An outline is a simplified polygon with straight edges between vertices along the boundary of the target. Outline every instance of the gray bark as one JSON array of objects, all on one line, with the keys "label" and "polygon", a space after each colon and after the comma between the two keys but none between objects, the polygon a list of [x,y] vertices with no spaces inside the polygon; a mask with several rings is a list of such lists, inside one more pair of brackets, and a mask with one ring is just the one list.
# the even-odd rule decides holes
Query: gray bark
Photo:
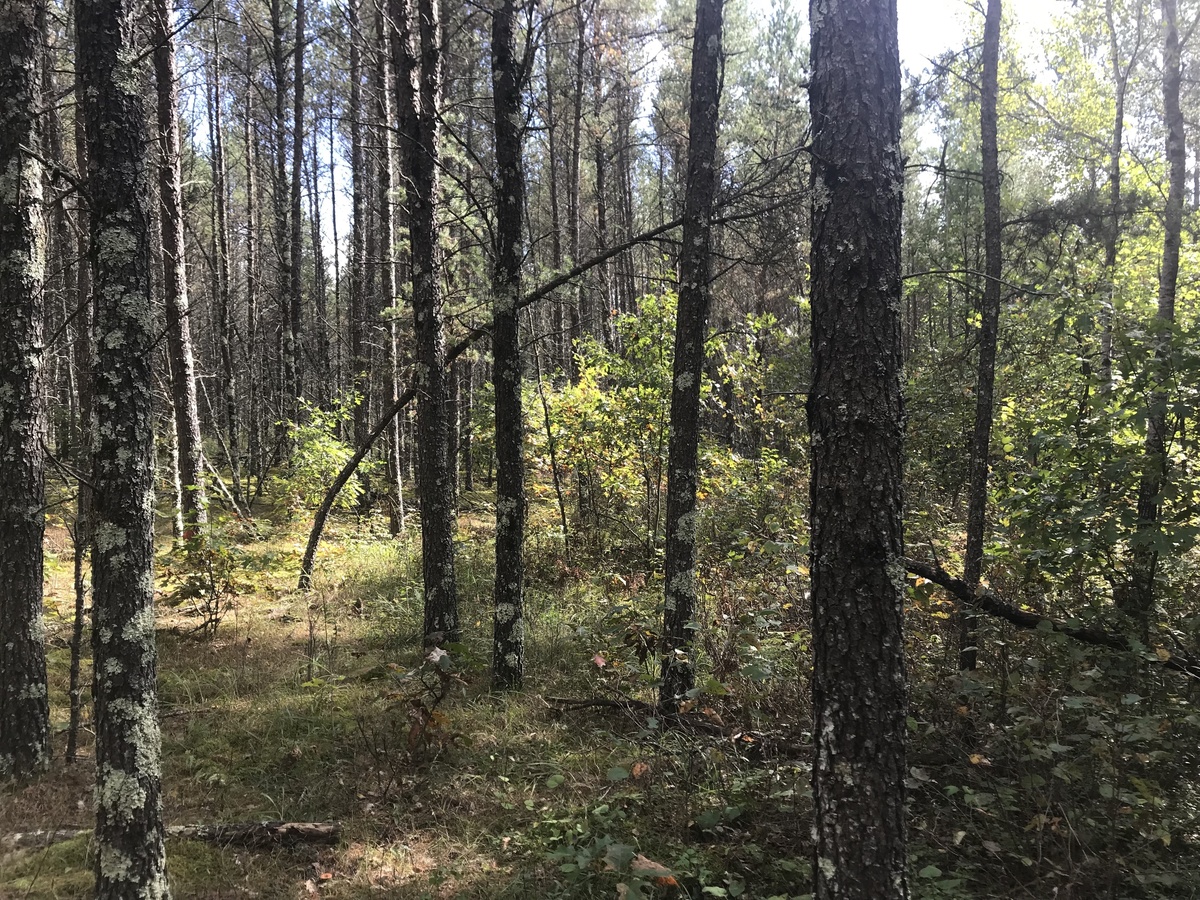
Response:
[{"label": "gray bark", "polygon": [[76,3],[77,51],[89,152],[88,182],[92,206],[91,231],[96,303],[95,433],[93,437],[94,531],[93,653],[95,702],[96,897],[101,900],[168,897],[161,802],[160,736],[157,716],[153,565],[153,408],[152,391],[153,321],[150,291],[151,258],[142,77],[128,65],[139,49],[135,39],[141,4],[127,0],[80,0]]},{"label": "gray bark", "polygon": [[45,404],[45,290],[47,238],[43,201],[43,166],[22,146],[41,152],[43,26],[46,9],[39,3],[0,2],[0,106],[0,320],[0,494],[0,779],[28,776],[47,768],[50,758],[50,732],[43,616],[43,560],[46,409]]},{"label": "gray bark", "polygon": [[659,704],[672,713],[694,682],[694,668],[690,657],[696,604],[695,573],[696,556],[698,456],[701,388],[705,358],[704,346],[711,300],[711,220],[717,184],[717,143],[721,79],[724,0],[697,0],[691,67],[688,169],[680,260],[678,303],[675,331],[668,460],[662,679]]},{"label": "gray bark", "polygon": [[527,507],[525,487],[524,416],[522,405],[522,364],[518,304],[521,294],[521,267],[525,179],[522,165],[521,92],[525,74],[515,46],[516,0],[500,0],[493,11],[491,55],[497,175],[496,186],[496,252],[493,274],[493,383],[495,387],[495,441],[497,460],[497,480],[492,687],[501,691],[521,688],[524,671],[524,571],[523,552]]},{"label": "gray bark", "polygon": [[900,144],[900,73],[895,0],[814,0],[811,8],[813,69],[811,78],[813,227],[811,292],[813,369],[807,409],[811,441],[811,552],[814,670],[812,685],[816,755],[813,774],[815,900],[902,900],[908,896],[905,845],[905,726],[907,702],[902,617],[905,578],[902,523],[901,266],[900,246],[904,176]]},{"label": "gray bark", "polygon": [[400,125],[400,141],[411,252],[417,379],[419,388],[417,413],[419,437],[418,489],[421,502],[422,546],[426,641],[456,641],[460,638],[454,552],[455,516],[449,447],[449,380],[447,372],[438,223],[440,130],[439,125],[442,79],[442,33],[437,0],[392,0],[390,9],[397,29],[392,43]]},{"label": "gray bark", "polygon": [[200,430],[187,287],[183,205],[181,195],[179,109],[175,48],[171,22],[172,0],[155,0],[153,16],[155,49],[153,54],[156,77],[159,150],[158,172],[163,248],[164,289],[174,430],[178,452],[178,468],[181,488],[179,508],[183,522],[183,538],[190,538],[207,523],[206,494],[204,484],[203,450]]}]

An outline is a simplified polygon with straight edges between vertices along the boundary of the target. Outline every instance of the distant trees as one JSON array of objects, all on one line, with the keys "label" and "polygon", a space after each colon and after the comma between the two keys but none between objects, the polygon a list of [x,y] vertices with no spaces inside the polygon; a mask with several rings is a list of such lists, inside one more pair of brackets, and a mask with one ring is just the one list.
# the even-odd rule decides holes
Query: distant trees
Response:
[{"label": "distant trees", "polygon": [[167,897],[161,794],[160,738],[157,707],[153,561],[154,522],[152,352],[155,335],[151,299],[151,264],[143,78],[129,66],[140,44],[137,38],[139,4],[124,0],[78,0],[75,19],[83,118],[88,144],[88,184],[91,212],[91,252],[95,297],[95,423],[92,464],[94,494],[92,642],[95,715],[96,897],[100,900]]},{"label": "distant trees", "polygon": [[50,726],[43,621],[43,536],[45,524],[45,438],[47,429],[44,332],[47,243],[42,164],[44,116],[42,73],[45,2],[0,2],[0,146],[0,475],[0,779],[34,774],[47,766],[50,759]]}]

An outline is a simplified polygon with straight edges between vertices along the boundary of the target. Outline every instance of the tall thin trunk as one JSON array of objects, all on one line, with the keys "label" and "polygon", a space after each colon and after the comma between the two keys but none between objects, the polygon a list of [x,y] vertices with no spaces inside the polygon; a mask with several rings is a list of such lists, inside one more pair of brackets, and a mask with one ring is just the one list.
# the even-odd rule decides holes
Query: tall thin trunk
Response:
[{"label": "tall thin trunk", "polygon": [[95,674],[95,897],[99,900],[168,898],[161,799],[160,737],[157,706],[153,566],[153,428],[152,365],[154,335],[150,287],[151,257],[144,133],[143,84],[127,65],[138,49],[136,5],[120,0],[80,0],[76,3],[77,49],[89,159],[88,177],[96,306],[96,432],[93,437],[94,535],[93,665]]},{"label": "tall thin trunk", "polygon": [[276,276],[275,285],[275,300],[280,312],[279,334],[282,352],[280,359],[282,370],[278,396],[279,400],[276,441],[281,445],[287,441],[287,419],[295,419],[296,398],[289,396],[295,383],[296,365],[296,352],[290,314],[291,268],[288,222],[289,209],[286,122],[286,104],[287,56],[284,45],[285,30],[281,0],[271,0],[270,12],[272,35],[272,71],[274,82],[274,106],[272,124],[275,157],[273,179],[274,247]]},{"label": "tall thin trunk", "polygon": [[369,429],[369,409],[367,401],[369,363],[368,359],[365,270],[366,264],[366,176],[363,139],[362,70],[361,52],[362,38],[360,15],[360,0],[348,0],[350,51],[350,110],[352,200],[349,320],[348,324],[350,348],[350,378],[353,388],[361,397],[354,410],[354,440],[356,445],[362,444]]},{"label": "tall thin trunk", "polygon": [[171,373],[170,383],[181,492],[179,507],[183,522],[183,538],[188,539],[207,524],[203,453],[199,419],[187,289],[186,260],[180,165],[179,100],[173,31],[171,0],[155,0],[153,19],[159,149],[158,171],[163,257],[166,332]]},{"label": "tall thin trunk", "polygon": [[330,358],[330,349],[328,311],[328,282],[321,225],[322,215],[319,187],[319,159],[316,131],[314,127],[311,148],[311,156],[305,168],[309,179],[307,188],[314,269],[314,296],[316,316],[311,329],[315,336],[315,358],[311,360],[316,377],[315,393],[317,402],[322,409],[329,409],[334,391]]},{"label": "tall thin trunk", "polygon": [[1129,589],[1118,594],[1119,605],[1136,619],[1144,632],[1154,615],[1155,595],[1154,584],[1159,556],[1154,538],[1160,533],[1161,496],[1167,481],[1168,402],[1167,384],[1172,363],[1172,332],[1175,321],[1175,302],[1180,260],[1183,209],[1186,189],[1186,167],[1183,118],[1180,102],[1181,80],[1181,58],[1176,0],[1161,0],[1165,32],[1163,63],[1163,99],[1168,177],[1168,194],[1164,218],[1164,236],[1159,278],[1158,304],[1154,326],[1155,353],[1151,366],[1151,394],[1146,416],[1146,434],[1143,450],[1143,470],[1139,489],[1137,533],[1134,537]]},{"label": "tall thin trunk", "polygon": [[812,450],[811,549],[814,672],[812,686],[816,756],[813,770],[814,900],[904,900],[908,897],[905,804],[907,698],[902,621],[905,586],[902,508],[903,452],[903,405],[901,387],[901,234],[904,169],[901,154],[900,71],[895,0],[813,0],[811,85],[813,228],[811,292],[813,364],[807,409]]},{"label": "tall thin trunk", "polygon": [[43,559],[46,415],[44,393],[45,270],[47,246],[43,205],[42,126],[42,68],[45,3],[0,5],[0,93],[0,227],[0,365],[0,567],[0,723],[0,779],[29,776],[48,767],[50,759],[50,728],[43,618]]},{"label": "tall thin trunk", "polygon": [[[576,35],[573,73],[570,144],[568,150],[567,186],[568,250],[571,266],[579,263],[581,248],[581,173],[584,72],[586,40],[586,20],[582,1],[575,8]],[[564,347],[566,371],[571,382],[577,379],[578,373],[574,358],[573,343],[583,337],[588,324],[583,311],[583,294],[580,286],[576,285],[570,302],[568,332]]]},{"label": "tall thin trunk", "polygon": [[711,304],[711,220],[717,184],[717,145],[721,79],[724,0],[697,0],[691,66],[689,148],[675,337],[668,454],[668,464],[662,677],[659,704],[672,712],[694,683],[691,639],[697,599],[695,585],[699,422],[708,317]]},{"label": "tall thin trunk", "polygon": [[525,74],[515,46],[516,0],[500,0],[493,12],[491,54],[497,178],[496,203],[496,242],[493,281],[494,308],[492,336],[497,478],[492,686],[501,691],[521,688],[524,670],[524,572],[523,551],[526,517],[524,446],[524,417],[521,392],[522,374],[518,301],[521,295],[521,257],[525,184],[522,162],[521,92]]},{"label": "tall thin trunk", "polygon": [[392,18],[398,28],[393,39],[393,56],[399,109],[400,139],[411,250],[418,398],[419,461],[418,484],[421,502],[423,570],[426,641],[457,641],[461,635],[458,613],[454,547],[455,517],[449,460],[448,375],[444,368],[445,344],[437,214],[439,190],[439,107],[441,98],[442,72],[440,9],[437,0],[391,0]]},{"label": "tall thin trunk", "polygon": [[[290,403],[297,404],[303,393],[303,323],[302,266],[303,245],[302,232],[302,177],[304,146],[304,100],[305,0],[296,0],[294,66],[291,178],[291,221],[288,313],[287,340],[290,344],[291,366],[290,381],[288,385]],[[296,404],[293,408],[298,417],[299,408]]]},{"label": "tall thin trunk", "polygon": [[[377,109],[379,144],[377,167],[377,200],[379,208],[380,290],[383,309],[389,311],[386,339],[387,347],[387,401],[389,406],[395,403],[399,390],[399,351],[400,329],[396,284],[395,233],[393,212],[394,188],[393,146],[391,127],[392,116],[388,24],[383,9],[376,18],[377,53],[376,57]],[[403,474],[400,456],[400,427],[398,419],[393,422],[388,457],[388,470],[397,528],[402,532],[405,523]]]},{"label": "tall thin trunk", "polygon": [[[979,352],[976,385],[976,410],[970,457],[970,474],[964,580],[975,591],[982,575],[984,541],[987,523],[987,501],[990,457],[990,442],[994,408],[995,363],[997,348],[1002,275],[1001,211],[997,105],[1001,14],[1001,0],[988,0],[984,31],[981,106],[982,175],[984,226],[985,278],[980,306]],[[959,668],[973,671],[977,665],[977,615],[963,610],[961,616]]]},{"label": "tall thin trunk", "polygon": [[259,288],[260,284],[259,217],[260,204],[257,165],[258,144],[254,126],[253,93],[253,59],[249,41],[246,48],[246,82],[243,117],[246,164],[246,235],[245,258],[246,304],[246,330],[244,340],[248,365],[247,392],[248,417],[246,494],[249,501],[251,474],[261,486],[263,473],[260,420],[261,387],[259,341]]},{"label": "tall thin trunk", "polygon": [[[548,173],[551,222],[550,227],[551,257],[551,268],[557,272],[562,270],[564,264],[559,193],[559,176],[561,144],[560,129],[555,111],[552,47],[554,43],[552,39],[547,41],[545,67],[546,113]],[[550,362],[551,369],[556,365],[567,371],[567,350],[563,350],[567,340],[563,303],[551,300],[550,320],[552,336],[551,344],[553,351]]]},{"label": "tall thin trunk", "polygon": [[[94,375],[92,278],[89,248],[90,232],[90,213],[81,198],[77,207],[77,252],[79,259],[75,295],[78,306],[76,332],[72,350],[79,373],[78,384],[80,414],[86,438],[78,443],[75,462],[83,477],[79,479],[74,540],[73,578],[74,584],[74,614],[70,643],[68,736],[65,754],[67,762],[75,763],[82,712],[82,691],[81,667],[86,597],[85,560],[92,538],[91,437],[93,430],[93,414],[92,388]],[[77,113],[74,127],[76,172],[83,173],[88,170],[86,136],[82,115]],[[77,110],[82,108],[82,89],[77,69],[74,92]]]},{"label": "tall thin trunk", "polygon": [[241,425],[238,409],[237,371],[234,361],[228,210],[228,197],[222,100],[222,51],[218,25],[220,9],[213,3],[212,43],[207,91],[209,133],[212,158],[213,190],[212,206],[213,216],[213,244],[214,266],[217,284],[215,312],[220,363],[222,408],[233,495],[242,506],[240,440]]}]

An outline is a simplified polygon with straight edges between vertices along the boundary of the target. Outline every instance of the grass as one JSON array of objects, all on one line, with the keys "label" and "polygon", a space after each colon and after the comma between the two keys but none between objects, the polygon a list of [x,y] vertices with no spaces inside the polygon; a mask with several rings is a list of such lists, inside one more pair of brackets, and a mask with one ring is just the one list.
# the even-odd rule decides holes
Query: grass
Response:
[{"label": "grass", "polygon": [[[721,679],[696,707],[714,720],[763,733],[748,744],[659,728],[653,720],[602,709],[558,715],[545,697],[652,693],[658,584],[631,558],[564,561],[555,541],[531,540],[528,564],[528,690],[503,697],[489,694],[491,522],[475,496],[460,522],[459,580],[466,635],[449,674],[423,664],[420,652],[419,543],[415,535],[393,541],[379,522],[340,518],[329,527],[313,592],[293,590],[304,522],[229,527],[244,590],[232,602],[214,636],[196,636],[187,606],[160,606],[159,636],[165,815],[171,825],[275,819],[341,822],[339,845],[263,852],[170,839],[168,866],[176,898],[556,898],[629,896],[801,898],[808,894],[810,801],[805,672],[810,663],[801,582],[746,548],[706,578],[700,666]],[[1072,717],[1051,686],[1079,680],[1084,663],[1061,648],[1011,642],[1003,652],[1038,663],[993,682],[951,683],[932,662],[946,629],[943,605],[916,599],[908,613],[914,664],[912,823],[914,897],[1049,896],[1056,886],[1136,885],[1121,897],[1195,897],[1171,878],[1195,863],[1194,837],[1176,828],[1172,845],[1127,840],[1136,828],[1166,827],[1166,806],[1141,805],[1120,786],[1106,814],[1130,828],[1104,837],[1085,817],[1104,822],[1103,790],[1086,779],[1102,726],[1122,727],[1130,711],[1117,700],[1108,708],[1100,675],[1089,675],[1097,704]],[[63,763],[61,733],[52,772],[30,785],[0,787],[0,834],[91,822],[90,747],[74,767]],[[0,858],[0,898],[88,897],[92,886],[88,838]],[[50,547],[57,562],[49,568],[50,667],[56,727],[64,728],[70,586],[69,545]],[[1050,767],[1078,745],[1084,773],[1058,793]],[[967,688],[1004,710],[1008,725],[997,729],[983,700],[968,714],[958,703]],[[635,862],[643,858],[670,868],[675,884],[658,883]],[[1175,699],[1168,715],[1177,730],[1188,720]],[[1163,881],[1155,894],[1135,880],[1147,872]],[[1056,816],[1031,817],[1070,808],[1073,836]],[[554,516],[549,506],[535,510],[533,532]],[[1124,750],[1115,737],[1096,759]],[[171,561],[169,540],[163,541],[161,573]],[[1145,734],[1163,726],[1146,711]],[[758,740],[775,742],[772,752],[756,754]],[[1177,735],[1185,749],[1196,728]]]}]

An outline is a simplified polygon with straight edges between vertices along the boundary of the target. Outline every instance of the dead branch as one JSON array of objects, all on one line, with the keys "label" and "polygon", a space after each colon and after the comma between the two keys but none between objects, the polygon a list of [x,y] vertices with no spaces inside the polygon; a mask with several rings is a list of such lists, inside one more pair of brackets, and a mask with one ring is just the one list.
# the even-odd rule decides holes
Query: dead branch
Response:
[{"label": "dead branch", "polygon": [[[316,823],[272,821],[238,823],[181,825],[167,826],[167,837],[249,848],[264,848],[305,844],[335,844],[341,836],[341,823]],[[54,829],[39,829],[11,834],[0,839],[0,848],[7,852],[44,848],[92,833],[92,829],[66,827]]]},{"label": "dead branch", "polygon": [[1099,628],[1076,625],[1016,607],[985,588],[974,594],[965,582],[952,576],[939,566],[912,559],[905,559],[905,565],[908,572],[943,588],[961,603],[1020,628],[1034,630],[1048,630],[1065,635],[1083,643],[1121,652],[1136,653],[1149,661],[1200,680],[1200,657],[1179,648],[1170,650],[1162,646],[1147,646],[1129,636]]}]

